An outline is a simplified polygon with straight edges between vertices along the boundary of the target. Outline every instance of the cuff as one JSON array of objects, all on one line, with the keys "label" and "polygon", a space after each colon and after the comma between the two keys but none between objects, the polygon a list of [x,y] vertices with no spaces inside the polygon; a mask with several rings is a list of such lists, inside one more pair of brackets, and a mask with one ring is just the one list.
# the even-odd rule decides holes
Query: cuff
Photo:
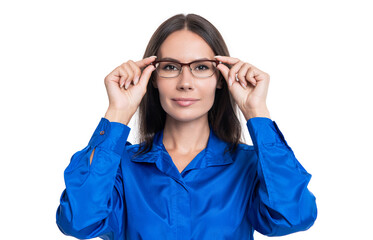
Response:
[{"label": "cuff", "polygon": [[98,145],[103,148],[109,149],[113,151],[119,155],[122,155],[124,149],[126,144],[126,141],[129,135],[130,129],[129,127],[121,123],[115,122],[111,122],[105,118],[101,118],[101,119],[88,144],[94,148],[98,146]]},{"label": "cuff", "polygon": [[257,146],[265,144],[283,143],[283,144],[287,145],[283,135],[275,122],[268,118],[260,117],[256,117],[248,120],[246,124],[248,128],[254,146]]}]

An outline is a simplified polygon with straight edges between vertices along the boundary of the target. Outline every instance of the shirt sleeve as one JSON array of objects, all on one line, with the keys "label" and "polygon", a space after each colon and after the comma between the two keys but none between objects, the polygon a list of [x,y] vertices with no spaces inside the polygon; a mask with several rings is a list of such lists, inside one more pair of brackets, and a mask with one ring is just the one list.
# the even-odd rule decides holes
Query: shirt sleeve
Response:
[{"label": "shirt sleeve", "polygon": [[[56,217],[57,224],[59,228],[64,234],[84,239],[89,238],[100,237],[104,239],[110,239],[117,238],[117,234],[121,235],[124,229],[123,224],[124,204],[123,181],[120,166],[120,162],[121,156],[125,148],[127,139],[130,131],[129,127],[123,124],[114,122],[110,122],[106,119],[102,118],[94,133],[87,147],[73,155],[69,164],[64,173],[66,189],[64,190],[60,199],[60,204],[57,210]],[[93,150],[95,150],[91,165],[90,162],[90,157]]]},{"label": "shirt sleeve", "polygon": [[314,195],[308,190],[307,186],[310,180],[311,176],[301,165],[296,158],[292,150],[288,145],[283,136],[276,123],[270,119],[257,117],[248,120],[247,125],[258,159],[256,180],[255,180],[248,210],[248,216],[255,230],[265,235],[272,236],[279,236],[289,234],[294,232],[306,230],[312,226],[317,216],[317,209]]}]

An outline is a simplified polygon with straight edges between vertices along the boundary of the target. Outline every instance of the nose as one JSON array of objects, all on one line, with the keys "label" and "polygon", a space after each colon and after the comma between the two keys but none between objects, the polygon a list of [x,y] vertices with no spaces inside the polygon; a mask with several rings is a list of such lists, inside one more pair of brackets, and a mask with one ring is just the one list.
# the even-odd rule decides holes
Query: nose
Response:
[{"label": "nose", "polygon": [[[187,66],[183,66],[180,75],[177,77],[179,78],[178,80],[177,89],[180,90],[193,90],[194,88],[194,77],[191,72],[190,68]],[[187,69],[184,69],[185,68]]]}]

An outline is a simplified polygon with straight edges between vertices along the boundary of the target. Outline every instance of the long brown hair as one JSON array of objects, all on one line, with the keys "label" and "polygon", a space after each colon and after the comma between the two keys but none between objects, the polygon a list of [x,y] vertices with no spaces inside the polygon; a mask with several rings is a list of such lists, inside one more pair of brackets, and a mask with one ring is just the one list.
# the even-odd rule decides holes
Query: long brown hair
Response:
[{"label": "long brown hair", "polygon": [[[196,14],[179,14],[170,18],[161,24],[151,37],[144,54],[144,58],[157,55],[161,45],[170,34],[176,31],[186,29],[200,36],[211,48],[215,55],[229,56],[229,52],[224,40],[218,30],[206,19]],[[220,73],[218,81],[222,83],[222,89],[216,89],[214,103],[208,114],[208,122],[217,137],[230,144],[229,150],[234,151],[240,142],[241,134],[241,127],[240,122],[237,116],[237,107],[230,93],[226,82]],[[154,88],[152,81],[155,81],[155,70],[151,75],[147,87],[147,91],[142,100],[139,107],[139,118],[140,146],[138,154],[142,154],[151,150],[153,140],[155,133],[163,129],[165,125],[166,117],[166,113],[161,106],[158,89]]]}]

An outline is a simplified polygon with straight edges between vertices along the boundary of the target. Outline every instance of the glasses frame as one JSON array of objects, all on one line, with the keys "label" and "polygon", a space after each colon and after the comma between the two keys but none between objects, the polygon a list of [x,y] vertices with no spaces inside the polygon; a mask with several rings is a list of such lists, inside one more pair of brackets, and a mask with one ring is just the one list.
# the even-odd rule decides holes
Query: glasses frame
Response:
[{"label": "glasses frame", "polygon": [[[152,65],[156,68],[156,70],[158,75],[163,78],[174,78],[178,77],[181,73],[183,69],[183,66],[188,66],[189,69],[192,75],[197,78],[208,78],[214,75],[216,71],[216,67],[221,63],[221,61],[215,60],[206,59],[204,60],[200,59],[202,60],[198,60],[187,63],[182,63],[177,61],[169,60],[163,60],[155,61],[149,64]],[[199,77],[195,76],[191,68],[191,64],[201,62],[207,62],[212,62],[216,63],[215,69],[213,73],[209,76],[205,77]],[[164,77],[159,75],[158,70],[156,67],[156,63],[167,62],[176,63],[180,65],[181,65],[180,71],[179,72],[177,76],[173,77]]]}]

